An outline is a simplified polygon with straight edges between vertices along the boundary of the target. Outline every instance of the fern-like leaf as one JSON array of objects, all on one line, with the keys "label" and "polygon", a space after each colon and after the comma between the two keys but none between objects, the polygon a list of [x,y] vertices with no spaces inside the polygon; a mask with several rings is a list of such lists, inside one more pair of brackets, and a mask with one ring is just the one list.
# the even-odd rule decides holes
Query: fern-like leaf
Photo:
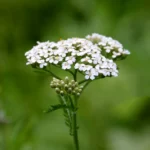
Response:
[{"label": "fern-like leaf", "polygon": [[59,104],[55,105],[51,105],[49,109],[43,112],[48,113],[58,110],[59,109],[69,108],[65,105]]}]

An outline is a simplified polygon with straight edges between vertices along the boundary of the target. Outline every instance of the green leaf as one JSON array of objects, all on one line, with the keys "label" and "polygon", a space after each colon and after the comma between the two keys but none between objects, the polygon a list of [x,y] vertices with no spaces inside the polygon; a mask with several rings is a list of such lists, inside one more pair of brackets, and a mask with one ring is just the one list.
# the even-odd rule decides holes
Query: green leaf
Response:
[{"label": "green leaf", "polygon": [[45,113],[49,113],[59,109],[69,108],[65,105],[59,104],[55,105],[51,105],[49,109],[43,112]]}]

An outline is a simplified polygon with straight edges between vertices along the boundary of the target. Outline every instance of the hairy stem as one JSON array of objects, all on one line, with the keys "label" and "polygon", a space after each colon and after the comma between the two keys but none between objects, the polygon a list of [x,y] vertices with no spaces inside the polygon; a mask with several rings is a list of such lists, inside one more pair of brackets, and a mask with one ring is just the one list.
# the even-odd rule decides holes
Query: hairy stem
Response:
[{"label": "hairy stem", "polygon": [[69,95],[70,103],[71,101],[72,113],[72,125],[73,135],[72,133],[73,137],[74,144],[75,146],[75,150],[79,150],[79,145],[78,134],[77,119],[77,99],[75,96],[74,102],[74,104],[72,99]]},{"label": "hairy stem", "polygon": [[75,148],[75,150],[79,150],[79,142],[78,137],[77,124],[77,116],[76,112],[77,111],[73,112],[73,136]]},{"label": "hairy stem", "polygon": [[[69,108],[65,108],[64,111],[66,111],[68,115],[69,123],[71,127],[72,119],[71,113],[69,109]],[[65,97],[61,96],[62,104],[66,105],[67,106],[68,106],[66,101]]]}]

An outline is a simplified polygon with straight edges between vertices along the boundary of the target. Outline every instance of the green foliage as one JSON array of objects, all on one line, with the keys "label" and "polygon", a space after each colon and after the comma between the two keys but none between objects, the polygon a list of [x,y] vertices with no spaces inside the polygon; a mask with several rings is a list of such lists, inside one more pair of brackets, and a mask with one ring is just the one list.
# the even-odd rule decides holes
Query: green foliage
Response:
[{"label": "green foliage", "polygon": [[48,113],[49,113],[59,109],[61,109],[70,108],[68,106],[60,104],[56,104],[58,105],[51,105],[51,107],[47,110],[43,112]]}]

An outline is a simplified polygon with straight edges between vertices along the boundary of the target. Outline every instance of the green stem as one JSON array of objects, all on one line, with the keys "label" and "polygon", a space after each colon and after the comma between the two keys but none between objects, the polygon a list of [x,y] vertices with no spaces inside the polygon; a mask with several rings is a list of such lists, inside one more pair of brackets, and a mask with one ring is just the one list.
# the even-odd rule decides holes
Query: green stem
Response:
[{"label": "green stem", "polygon": [[78,83],[81,84],[88,81],[89,80],[83,80]]},{"label": "green stem", "polygon": [[52,76],[60,80],[62,79],[56,75],[52,72],[46,69],[47,68],[42,69],[38,68],[34,68],[40,71],[41,72],[46,72],[50,74]]},{"label": "green stem", "polygon": [[77,71],[76,69],[73,75],[75,81],[77,81]]},{"label": "green stem", "polygon": [[75,148],[75,150],[79,150],[79,145],[78,134],[77,119],[77,98],[75,97],[74,101],[75,100],[73,105],[73,101],[71,97],[69,95],[69,98],[71,103],[72,111],[72,123],[73,137]]},{"label": "green stem", "polygon": [[[72,118],[70,110],[68,108],[64,108],[64,111],[66,111],[68,115],[69,121],[70,126],[71,126]],[[66,100],[63,96],[60,97],[62,101],[62,104],[66,105],[67,106],[68,106]]]},{"label": "green stem", "polygon": [[73,133],[74,131],[73,136],[75,148],[75,150],[79,150],[79,144],[78,137],[77,124],[77,116],[76,112],[73,112]]},{"label": "green stem", "polygon": [[74,76],[74,73],[70,70],[65,70],[68,72],[73,76]]}]

